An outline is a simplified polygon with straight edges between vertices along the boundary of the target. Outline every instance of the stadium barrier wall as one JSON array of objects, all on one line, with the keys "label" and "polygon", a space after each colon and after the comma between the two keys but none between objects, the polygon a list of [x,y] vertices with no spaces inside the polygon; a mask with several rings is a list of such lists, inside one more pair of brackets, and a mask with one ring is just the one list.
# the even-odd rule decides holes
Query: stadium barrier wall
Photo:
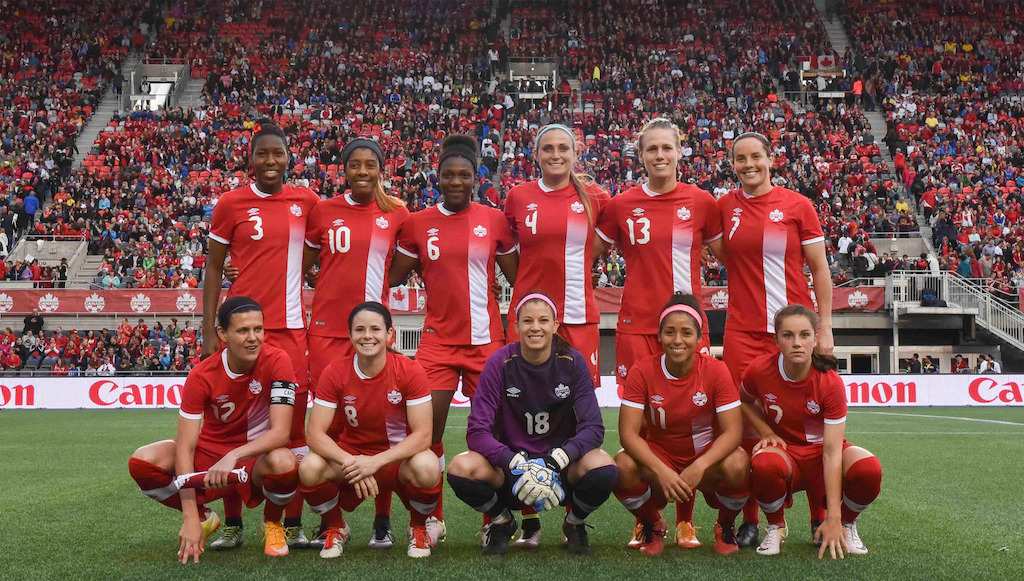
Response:
[{"label": "stadium barrier wall", "polygon": [[[184,376],[143,377],[120,377],[78,377],[0,378],[0,409],[158,409],[179,407]],[[844,375],[849,405],[855,407],[988,406],[993,407],[1024,406],[1024,375],[989,375]],[[601,407],[619,407],[615,376],[604,376],[597,393]],[[452,403],[457,407],[468,407],[468,401],[459,390]]]}]

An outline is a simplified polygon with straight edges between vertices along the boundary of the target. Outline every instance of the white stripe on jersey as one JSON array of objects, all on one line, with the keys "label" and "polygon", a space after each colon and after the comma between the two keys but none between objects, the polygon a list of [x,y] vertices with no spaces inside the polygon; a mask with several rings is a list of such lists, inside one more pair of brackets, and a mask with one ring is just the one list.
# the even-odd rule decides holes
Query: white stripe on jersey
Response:
[{"label": "white stripe on jersey", "polygon": [[585,279],[590,270],[586,263],[586,244],[589,227],[584,215],[582,220],[574,220],[571,210],[566,226],[565,261],[565,282],[564,311],[561,322],[569,324],[586,324],[586,306]]},{"label": "white stripe on jersey", "polygon": [[693,238],[693,229],[682,223],[674,223],[672,231],[672,259],[673,281],[673,293],[693,294],[691,275],[691,257]]},{"label": "white stripe on jersey", "polygon": [[386,273],[384,269],[390,245],[384,236],[372,236],[368,251],[365,284],[364,301],[380,301],[383,294]]},{"label": "white stripe on jersey", "polygon": [[704,414],[700,414],[692,420],[692,430],[691,434],[694,452],[698,454],[713,442],[714,437],[711,417]]},{"label": "white stripe on jersey", "polygon": [[269,406],[259,406],[256,401],[249,408],[247,419],[248,424],[247,437],[247,441],[251,442],[269,430],[270,426],[270,413]]},{"label": "white stripe on jersey", "polygon": [[305,232],[302,224],[290,224],[287,252],[286,287],[285,291],[286,311],[286,326],[290,329],[300,329],[305,327],[302,299],[302,276],[301,269],[303,250],[305,242]]},{"label": "white stripe on jersey", "polygon": [[763,238],[763,273],[765,289],[766,319],[766,332],[775,333],[774,318],[776,312],[788,305],[787,295],[786,270],[785,259],[786,255],[787,235],[783,228],[773,229],[770,225],[765,227]]},{"label": "white stripe on jersey", "polygon": [[490,327],[490,318],[488,310],[489,290],[487,271],[488,247],[470,239],[467,251],[467,260],[469,309],[471,328],[471,345],[483,345],[491,342]]},{"label": "white stripe on jersey", "polygon": [[804,429],[806,441],[811,444],[823,444],[823,435],[824,425],[818,418],[809,418],[804,421]]},{"label": "white stripe on jersey", "polygon": [[403,414],[386,415],[385,423],[386,431],[390,447],[395,447],[407,437],[407,420]]}]

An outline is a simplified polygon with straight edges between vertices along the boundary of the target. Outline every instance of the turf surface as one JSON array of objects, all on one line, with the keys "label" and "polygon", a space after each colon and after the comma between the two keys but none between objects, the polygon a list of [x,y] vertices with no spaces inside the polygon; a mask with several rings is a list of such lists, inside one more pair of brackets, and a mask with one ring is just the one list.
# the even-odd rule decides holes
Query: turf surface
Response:
[{"label": "turf surface", "polygon": [[[819,561],[810,540],[806,502],[802,493],[788,515],[791,535],[779,557],[762,557],[749,550],[724,559],[711,550],[714,515],[699,499],[694,518],[703,547],[687,552],[670,545],[659,557],[644,557],[623,547],[631,532],[633,519],[613,498],[591,517],[592,558],[570,558],[559,545],[561,510],[543,514],[543,547],[533,552],[511,550],[505,558],[487,558],[480,555],[479,515],[461,504],[445,486],[448,538],[428,560],[414,561],[405,556],[405,525],[409,517],[396,497],[393,506],[397,543],[393,550],[379,553],[366,547],[374,509],[369,502],[347,517],[355,532],[341,559],[320,560],[314,551],[295,551],[287,558],[271,560],[263,555],[259,532],[260,510],[246,511],[246,545],[233,553],[205,553],[200,564],[184,566],[174,562],[180,515],[142,496],[127,473],[127,458],[138,445],[173,436],[177,414],[174,410],[133,411],[16,411],[0,413],[0,548],[0,579],[328,579],[462,579],[539,578],[552,579],[797,579],[1024,579],[1024,505],[1020,502],[1024,470],[1024,409],[921,408],[858,410],[849,415],[848,440],[879,455],[884,471],[882,495],[860,521],[859,531],[871,553],[839,562]],[[453,410],[446,436],[448,458],[464,448],[465,410]],[[615,410],[605,410],[607,451],[618,450]],[[304,523],[310,531],[319,521],[307,508]],[[675,516],[671,506],[664,513],[671,522]]]}]

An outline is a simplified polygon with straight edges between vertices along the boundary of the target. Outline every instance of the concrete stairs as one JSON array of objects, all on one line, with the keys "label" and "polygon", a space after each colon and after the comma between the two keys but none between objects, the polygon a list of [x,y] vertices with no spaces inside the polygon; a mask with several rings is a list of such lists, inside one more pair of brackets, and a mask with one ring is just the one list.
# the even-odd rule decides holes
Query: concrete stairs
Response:
[{"label": "concrete stairs", "polygon": [[190,108],[195,109],[203,105],[201,97],[206,78],[193,78],[189,77],[186,87],[177,105],[185,109]]},{"label": "concrete stairs", "polygon": [[103,261],[103,256],[99,255],[85,255],[84,258],[73,272],[69,273],[68,284],[68,288],[90,288],[93,283],[99,268]]}]

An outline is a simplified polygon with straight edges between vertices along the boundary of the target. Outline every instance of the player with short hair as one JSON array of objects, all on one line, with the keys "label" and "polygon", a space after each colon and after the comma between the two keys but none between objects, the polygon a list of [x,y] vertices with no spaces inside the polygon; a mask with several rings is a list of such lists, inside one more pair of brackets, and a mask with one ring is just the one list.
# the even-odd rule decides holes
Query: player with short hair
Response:
[{"label": "player with short hair", "polygon": [[[402,230],[389,278],[392,285],[402,284],[413,269],[420,271],[427,290],[426,316],[415,360],[424,368],[431,386],[433,406],[433,432],[431,449],[438,457],[442,471],[445,467],[443,436],[451,402],[461,380],[463,395],[473,398],[479,376],[488,357],[505,344],[499,306],[492,292],[497,264],[511,284],[515,282],[518,256],[511,231],[501,211],[472,202],[479,162],[475,139],[464,135],[451,135],[444,140],[438,163],[439,185],[444,199],[439,204],[412,215]],[[441,502],[426,523],[435,543],[445,536]]]},{"label": "player with short hair", "polygon": [[[340,557],[349,534],[341,510],[352,512],[363,500],[376,496],[381,489],[395,490],[411,514],[408,555],[415,558],[430,556],[433,543],[426,529],[426,519],[435,509],[441,493],[441,473],[436,456],[429,449],[431,422],[431,392],[426,376],[419,364],[387,347],[394,333],[390,312],[380,302],[368,301],[355,306],[348,318],[350,338],[356,353],[333,360],[321,375],[308,428],[308,437],[312,451],[303,461],[299,469],[307,500],[313,510],[322,516],[326,529],[321,558]],[[342,430],[334,437],[329,433],[337,416],[343,417]]]},{"label": "player with short hair", "polygon": [[[624,506],[635,515],[641,526],[639,549],[642,554],[660,554],[668,526],[659,511],[669,502],[689,502],[692,512],[692,501],[699,489],[711,507],[719,509],[719,516],[714,531],[716,552],[725,555],[740,551],[735,539],[734,520],[748,499],[749,458],[739,446],[742,433],[742,417],[738,392],[725,365],[714,357],[698,352],[705,326],[699,300],[691,294],[675,294],[663,308],[659,317],[659,339],[664,353],[647,357],[634,365],[627,376],[619,416],[619,430],[623,449],[615,458],[620,473],[615,493]],[[691,549],[695,545],[680,545]]]},{"label": "player with short hair", "polygon": [[847,406],[845,387],[836,370],[836,359],[819,352],[819,316],[803,305],[790,305],[777,311],[773,321],[779,353],[764,355],[755,359],[746,369],[741,384],[742,409],[746,421],[756,429],[760,437],[751,459],[751,487],[768,521],[767,533],[757,552],[764,555],[776,555],[788,533],[784,512],[791,505],[794,491],[806,490],[809,498],[815,497],[815,504],[828,507],[823,523],[812,522],[813,539],[820,542],[819,559],[828,550],[834,559],[844,553],[863,554],[868,552],[857,531],[856,519],[879,495],[882,473],[879,460],[868,451],[845,442]]},{"label": "player with short hair", "polygon": [[459,499],[492,519],[484,538],[483,554],[503,555],[518,527],[511,511],[528,505],[540,510],[563,504],[569,507],[562,528],[570,554],[589,554],[591,549],[584,519],[608,498],[619,474],[611,457],[600,448],[605,433],[593,383],[583,355],[555,333],[559,327],[555,302],[542,292],[525,293],[515,309],[516,323],[521,341],[508,344],[487,359],[469,414],[466,440],[469,450],[456,456],[449,465],[448,482]]},{"label": "player with short hair", "polygon": [[[747,365],[763,353],[776,351],[773,322],[776,311],[790,304],[800,304],[814,310],[815,306],[803,269],[805,261],[810,269],[818,309],[821,314],[821,329],[818,335],[820,351],[831,355],[833,348],[832,319],[832,282],[825,254],[824,237],[818,214],[810,200],[798,193],[772,183],[771,169],[775,161],[770,140],[757,132],[742,133],[734,140],[731,153],[732,166],[739,178],[741,188],[728,193],[718,200],[724,227],[724,261],[727,268],[729,300],[723,347],[723,360],[729,368],[735,382],[739,382]],[[738,533],[739,545],[745,547],[757,545],[757,511],[752,501],[744,511],[744,521]],[[758,437],[749,427],[745,431],[743,444],[749,453]],[[824,520],[824,507],[811,506],[813,520]]]},{"label": "player with short hair", "polygon": [[[337,357],[354,355],[346,320],[337,313],[349,313],[359,302],[368,301],[387,302],[389,291],[387,277],[399,232],[410,214],[401,200],[386,193],[381,182],[385,153],[375,140],[356,138],[347,143],[341,153],[345,174],[349,189],[344,195],[321,201],[313,208],[306,226],[302,271],[307,272],[319,260],[320,267],[313,296],[309,333],[309,361],[311,384],[314,390],[323,371]],[[374,548],[387,549],[394,544],[390,521],[391,490],[383,490],[375,499],[376,513],[369,545]],[[322,548],[323,527],[310,543],[314,548]]]},{"label": "player with short hair", "polygon": [[[227,292],[227,297],[250,296],[264,308],[265,342],[285,350],[292,362],[298,387],[289,447],[300,459],[308,450],[305,441],[305,416],[309,382],[308,351],[302,291],[302,258],[307,219],[319,199],[309,188],[291,186],[283,183],[290,156],[287,139],[283,131],[271,122],[263,121],[252,138],[249,164],[254,179],[251,183],[221,195],[214,208],[208,242],[208,260],[204,276],[203,305],[203,356],[208,357],[219,349],[214,323],[221,292],[220,282],[227,257],[239,273]],[[232,494],[225,495],[225,529],[212,546],[215,550],[231,549],[240,545],[242,537],[241,503]],[[286,512],[285,523],[291,548],[302,548],[309,545],[301,528],[302,496],[297,495]]]},{"label": "player with short hair", "polygon": [[183,512],[178,558],[184,563],[192,556],[197,563],[205,541],[220,525],[219,516],[204,505],[233,490],[252,508],[267,498],[264,510],[265,554],[272,556],[287,555],[289,551],[280,517],[297,490],[296,458],[287,447],[296,390],[293,365],[284,351],[264,343],[263,314],[260,304],[248,297],[236,296],[226,300],[217,311],[217,334],[224,347],[212,357],[208,357],[190,372],[184,384],[176,438],[157,442],[137,449],[129,460],[129,472],[144,494],[165,505]]},{"label": "player with short hair", "polygon": [[[711,194],[693,185],[677,182],[681,135],[679,128],[668,119],[655,118],[644,125],[636,137],[640,158],[648,174],[648,182],[628,189],[613,198],[597,223],[598,252],[603,253],[603,243],[618,246],[624,258],[629,275],[625,282],[615,335],[616,375],[620,396],[628,373],[636,363],[663,352],[657,324],[659,305],[647,298],[653,296],[672,296],[675,292],[701,296],[701,253],[706,244],[718,257],[722,256],[722,219],[717,205]],[[677,502],[676,541],[679,546],[693,548],[699,545],[692,523],[693,504],[691,497]],[[710,333],[703,332],[699,349],[706,354],[710,352]],[[638,520],[631,546],[639,545],[641,528]]]},{"label": "player with short hair", "polygon": [[[551,124],[540,128],[534,142],[533,155],[540,169],[542,178],[509,189],[504,211],[520,249],[520,263],[511,304],[517,304],[526,293],[521,289],[537,289],[551,297],[561,316],[560,335],[574,348],[583,353],[595,387],[600,385],[600,313],[593,291],[592,268],[600,240],[593,230],[610,198],[589,176],[575,171],[580,149],[572,129],[560,124]],[[539,546],[540,522],[528,507],[524,513],[523,533],[516,546],[531,548]],[[505,340],[511,342],[519,340],[514,321],[509,320]]]}]

